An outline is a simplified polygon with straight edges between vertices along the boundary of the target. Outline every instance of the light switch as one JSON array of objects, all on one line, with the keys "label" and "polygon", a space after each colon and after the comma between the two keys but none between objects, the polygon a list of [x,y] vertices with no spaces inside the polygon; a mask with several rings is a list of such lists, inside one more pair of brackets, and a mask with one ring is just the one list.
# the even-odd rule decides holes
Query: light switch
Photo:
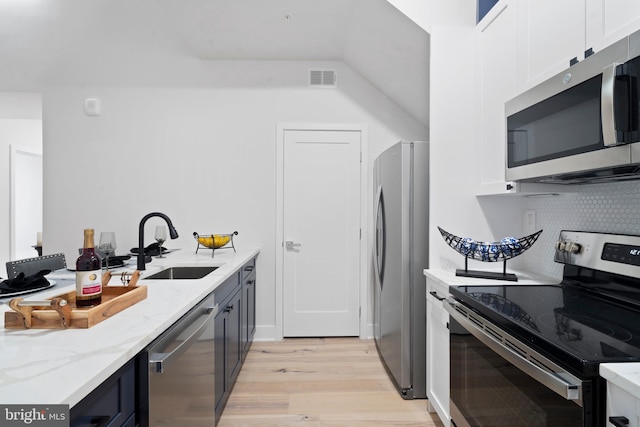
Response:
[{"label": "light switch", "polygon": [[90,98],[85,100],[84,105],[84,111],[86,115],[91,116],[96,116],[100,115],[101,111],[101,104],[99,99],[95,98]]}]

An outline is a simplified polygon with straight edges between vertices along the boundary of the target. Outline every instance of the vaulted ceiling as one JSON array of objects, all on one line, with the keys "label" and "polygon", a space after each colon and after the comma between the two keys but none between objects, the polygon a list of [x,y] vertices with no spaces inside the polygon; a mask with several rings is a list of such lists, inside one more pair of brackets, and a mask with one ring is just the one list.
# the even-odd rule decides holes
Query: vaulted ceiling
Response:
[{"label": "vaulted ceiling", "polygon": [[81,75],[87,64],[93,64],[92,70],[117,62],[123,68],[141,58],[159,57],[159,64],[164,58],[179,57],[201,60],[271,60],[342,61],[421,122],[428,126],[429,35],[385,0],[0,0],[0,90],[37,90],[39,86],[61,78],[65,75]]}]

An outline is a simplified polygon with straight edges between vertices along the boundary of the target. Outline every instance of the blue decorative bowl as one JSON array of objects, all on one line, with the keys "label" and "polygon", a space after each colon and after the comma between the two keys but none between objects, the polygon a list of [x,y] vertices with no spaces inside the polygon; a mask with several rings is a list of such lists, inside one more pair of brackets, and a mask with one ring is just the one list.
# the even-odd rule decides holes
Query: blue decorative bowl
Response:
[{"label": "blue decorative bowl", "polygon": [[452,234],[438,227],[438,229],[447,244],[453,249],[465,257],[470,259],[487,262],[491,262],[504,261],[519,255],[523,253],[532,246],[544,230],[540,230],[528,236],[518,238],[512,237],[506,237],[498,242],[479,242],[467,237],[462,238]]}]

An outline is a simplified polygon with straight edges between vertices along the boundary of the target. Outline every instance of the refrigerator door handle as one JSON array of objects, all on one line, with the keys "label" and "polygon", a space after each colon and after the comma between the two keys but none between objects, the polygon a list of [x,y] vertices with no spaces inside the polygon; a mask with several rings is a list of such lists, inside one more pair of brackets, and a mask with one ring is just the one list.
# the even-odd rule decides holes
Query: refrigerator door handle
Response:
[{"label": "refrigerator door handle", "polygon": [[375,234],[376,232],[375,241],[375,248],[376,254],[375,261],[376,270],[381,288],[382,288],[386,254],[386,235],[385,224],[384,201],[382,186],[379,186],[377,192],[376,201]]}]

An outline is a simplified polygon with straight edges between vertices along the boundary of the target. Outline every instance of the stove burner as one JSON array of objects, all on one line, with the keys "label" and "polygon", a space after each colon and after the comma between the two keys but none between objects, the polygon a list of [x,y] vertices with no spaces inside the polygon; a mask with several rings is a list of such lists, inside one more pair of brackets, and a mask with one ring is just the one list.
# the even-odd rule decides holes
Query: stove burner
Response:
[{"label": "stove burner", "polygon": [[554,309],[557,325],[570,325],[576,323],[586,326],[588,330],[592,330],[612,337],[619,341],[626,342],[631,340],[633,336],[632,333],[620,326],[603,319],[591,317],[579,314],[572,314],[564,312],[560,309]]},{"label": "stove burner", "polygon": [[590,335],[597,334],[603,334],[623,342],[628,342],[633,338],[633,334],[629,331],[611,322],[602,319],[598,319],[578,314],[571,314],[566,312],[561,308],[555,308],[553,315],[550,313],[545,313],[537,317],[537,321],[541,324],[554,329],[560,338],[564,338],[568,341],[578,341]]}]

